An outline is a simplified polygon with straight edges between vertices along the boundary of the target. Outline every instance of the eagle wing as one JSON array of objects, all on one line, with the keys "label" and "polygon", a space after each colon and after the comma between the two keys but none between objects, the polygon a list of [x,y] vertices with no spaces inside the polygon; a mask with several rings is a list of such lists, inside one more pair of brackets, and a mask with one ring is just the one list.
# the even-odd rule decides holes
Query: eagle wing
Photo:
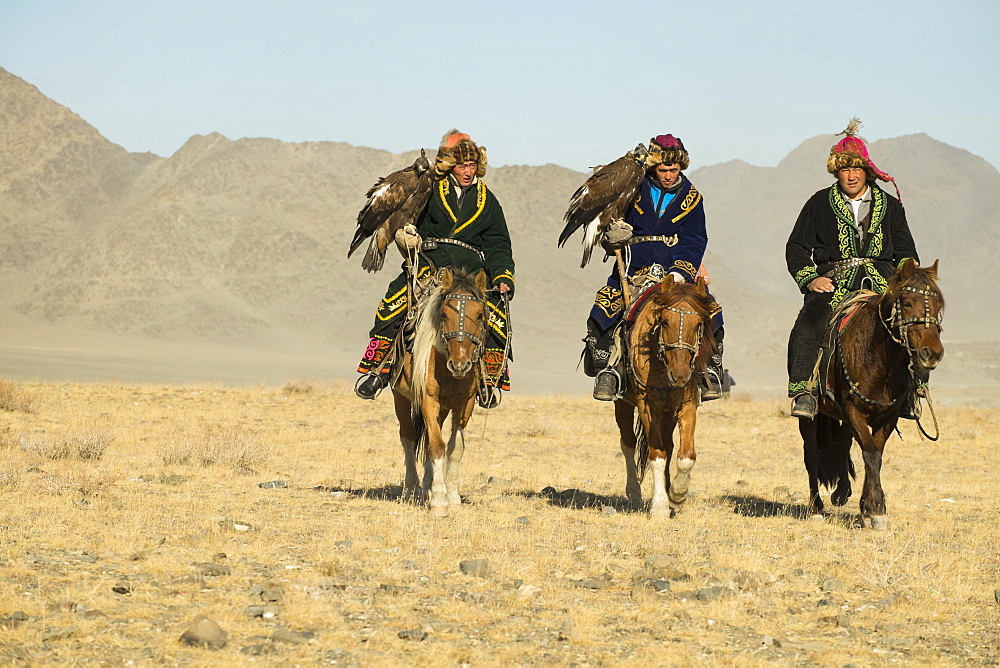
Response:
[{"label": "eagle wing", "polygon": [[348,252],[348,258],[360,247],[365,240],[371,238],[361,266],[370,272],[376,272],[383,267],[385,250],[394,238],[395,232],[407,224],[413,223],[426,205],[431,192],[431,174],[425,152],[422,148],[421,155],[412,165],[380,178],[366,194],[367,201],[359,213],[357,220],[357,228]]},{"label": "eagle wing", "polygon": [[566,223],[559,237],[558,246],[562,247],[575,232],[582,227],[584,231],[583,245],[584,249],[581,267],[585,267],[589,262],[594,248],[598,243],[604,231],[613,220],[622,220],[635,199],[642,183],[648,151],[641,145],[616,160],[596,169],[594,173],[572,196],[565,218]]}]

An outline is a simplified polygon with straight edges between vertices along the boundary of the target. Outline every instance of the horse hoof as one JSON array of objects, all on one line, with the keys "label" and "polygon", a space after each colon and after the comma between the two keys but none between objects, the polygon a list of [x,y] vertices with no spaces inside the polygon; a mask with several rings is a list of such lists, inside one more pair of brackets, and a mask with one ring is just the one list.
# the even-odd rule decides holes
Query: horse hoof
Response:
[{"label": "horse hoof", "polygon": [[445,518],[449,516],[449,506],[432,506],[430,509],[430,513],[432,516]]},{"label": "horse hoof", "polygon": [[673,517],[674,513],[675,513],[674,509],[666,507],[658,507],[656,508],[651,508],[649,512],[650,518],[653,519],[669,517]]},{"label": "horse hoof", "polygon": [[890,530],[890,522],[888,516],[880,515],[873,516],[869,515],[862,518],[862,521],[865,527],[879,531]]}]

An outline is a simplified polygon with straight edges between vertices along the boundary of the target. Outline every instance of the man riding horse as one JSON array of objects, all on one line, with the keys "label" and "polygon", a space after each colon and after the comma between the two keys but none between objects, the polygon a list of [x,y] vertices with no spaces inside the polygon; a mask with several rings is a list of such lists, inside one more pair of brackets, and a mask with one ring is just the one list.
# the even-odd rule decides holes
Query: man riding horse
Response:
[{"label": "man riding horse", "polygon": [[[792,416],[812,419],[817,413],[817,388],[812,378],[822,340],[833,311],[849,293],[861,289],[883,293],[887,278],[908,259],[919,260],[897,187],[895,199],[876,184],[876,179],[895,182],[894,178],[876,167],[863,140],[856,135],[861,122],[855,117],[843,132],[846,136],[832,147],[827,162],[827,171],[838,179],[832,185],[815,193],[804,205],[786,243],[785,255],[788,270],[804,296],[804,302],[790,334],[788,346],[788,395],[793,398]],[[918,404],[910,395],[900,416],[912,419],[917,417]],[[927,379],[916,378],[918,385]]]},{"label": "man riding horse", "polygon": [[[584,373],[596,378],[593,397],[603,401],[613,401],[625,392],[620,365],[611,364],[617,328],[628,308],[629,287],[623,289],[622,276],[634,286],[648,277],[659,282],[669,272],[677,283],[695,283],[708,241],[706,230],[703,197],[683,172],[689,165],[689,155],[679,138],[666,134],[651,139],[648,149],[640,145],[636,150],[600,169],[575,194],[566,217],[568,222],[560,242],[582,224],[587,226],[587,237],[595,234],[590,221],[582,222],[580,213],[587,211],[589,216],[601,204],[588,202],[602,196],[601,189],[609,191],[604,197],[610,203],[598,218],[618,202],[624,205],[616,214],[623,217],[599,224],[600,242],[608,253],[617,255],[618,264],[597,294],[587,324],[584,357]],[[710,400],[722,397],[722,342],[724,333],[721,307],[716,303],[713,308],[713,334],[717,342],[717,352],[710,361],[704,379],[701,399]],[[589,252],[585,251],[584,262],[589,258]]]},{"label": "man riding horse", "polygon": [[[487,377],[477,398],[481,407],[492,408],[499,403],[499,390],[510,390],[506,362],[509,357],[507,314],[503,302],[514,294],[514,265],[509,234],[502,209],[496,198],[481,179],[487,168],[486,147],[480,147],[466,134],[451,130],[443,137],[434,163],[428,202],[413,225],[396,231],[395,239],[404,255],[410,253],[417,258],[412,270],[418,279],[444,267],[464,269],[473,274],[482,268],[495,289],[491,292],[487,306],[489,313],[489,337],[482,357]],[[392,345],[404,322],[411,297],[408,288],[408,269],[404,263],[404,270],[389,285],[387,292],[377,308],[368,346],[357,369],[366,376],[356,385],[356,394],[363,399],[373,399],[390,383]]]}]

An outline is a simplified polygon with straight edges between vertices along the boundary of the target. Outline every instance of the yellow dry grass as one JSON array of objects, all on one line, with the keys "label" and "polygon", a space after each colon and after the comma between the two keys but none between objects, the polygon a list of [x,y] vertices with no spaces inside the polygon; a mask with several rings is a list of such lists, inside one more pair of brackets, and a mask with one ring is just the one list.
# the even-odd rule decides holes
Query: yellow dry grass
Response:
[{"label": "yellow dry grass", "polygon": [[[575,397],[506,397],[500,409],[473,417],[463,469],[466,509],[444,521],[399,500],[402,460],[388,394],[373,403],[356,400],[347,385],[296,379],[283,387],[133,386],[110,384],[24,384],[8,389],[24,409],[0,412],[0,663],[225,664],[265,663],[363,665],[621,664],[636,661],[659,664],[995,664],[1000,658],[998,482],[994,451],[1000,432],[998,410],[940,408],[941,442],[922,442],[910,422],[889,443],[883,475],[893,526],[888,533],[859,529],[855,520],[858,495],[822,522],[804,518],[806,482],[796,428],[783,401],[751,401],[738,397],[705,405],[699,413],[698,454],[689,502],[676,519],[657,521],[623,510],[623,468],[610,406]],[[177,640],[198,613],[209,616],[229,634],[228,644],[219,651],[183,645]],[[268,618],[248,616],[247,607],[266,603],[257,585],[280,592]],[[487,577],[465,575],[458,566],[467,559],[489,559]],[[289,480],[288,488],[260,488],[259,482]],[[669,581],[669,592],[644,586],[657,579]]]}]

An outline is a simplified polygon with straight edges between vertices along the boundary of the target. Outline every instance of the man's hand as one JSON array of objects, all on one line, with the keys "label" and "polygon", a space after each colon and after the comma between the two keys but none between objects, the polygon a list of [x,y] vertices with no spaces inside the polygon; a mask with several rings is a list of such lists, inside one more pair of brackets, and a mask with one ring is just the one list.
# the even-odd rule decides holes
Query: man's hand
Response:
[{"label": "man's hand", "polygon": [[821,276],[812,280],[807,286],[809,291],[820,293],[828,293],[834,291],[834,285],[830,278]]},{"label": "man's hand", "polygon": [[507,294],[510,290],[510,286],[505,283],[498,283],[495,288],[502,294]]}]

